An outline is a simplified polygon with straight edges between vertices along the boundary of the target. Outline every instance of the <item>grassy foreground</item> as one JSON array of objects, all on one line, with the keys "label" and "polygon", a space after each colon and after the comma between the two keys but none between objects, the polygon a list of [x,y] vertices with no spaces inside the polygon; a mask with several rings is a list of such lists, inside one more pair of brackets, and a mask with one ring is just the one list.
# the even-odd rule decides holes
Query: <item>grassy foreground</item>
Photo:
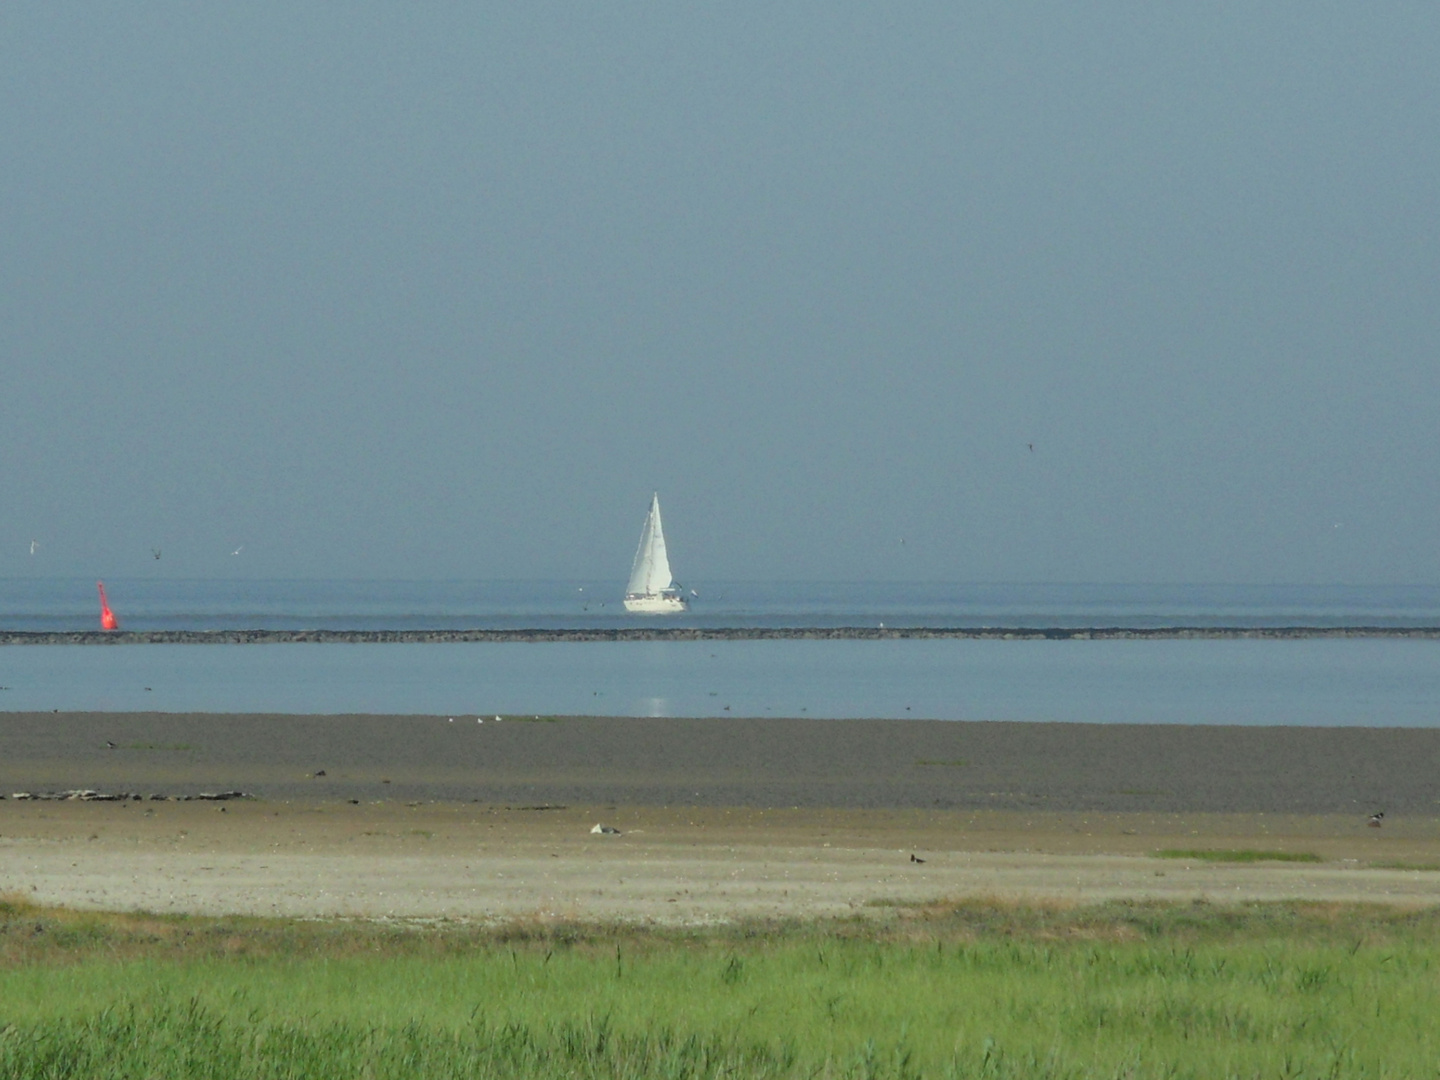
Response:
[{"label": "grassy foreground", "polygon": [[1115,904],[1069,908],[973,903],[885,909],[879,919],[672,931],[544,925],[399,927],[378,924],[75,913],[0,902],[0,1077],[840,1077],[1419,1077],[1440,1075],[1440,913],[1352,906]]}]

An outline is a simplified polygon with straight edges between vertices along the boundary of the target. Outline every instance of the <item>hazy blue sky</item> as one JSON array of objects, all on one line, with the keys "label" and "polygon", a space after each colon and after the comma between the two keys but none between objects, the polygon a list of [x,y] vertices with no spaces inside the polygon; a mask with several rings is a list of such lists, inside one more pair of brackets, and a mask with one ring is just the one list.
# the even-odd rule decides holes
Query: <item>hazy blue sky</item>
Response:
[{"label": "hazy blue sky", "polygon": [[10,3],[0,7],[0,575],[316,576],[625,579],[651,489],[660,490],[676,569],[685,581],[768,578],[1120,582],[1440,582],[1440,5],[1425,3],[861,3],[314,4]]}]

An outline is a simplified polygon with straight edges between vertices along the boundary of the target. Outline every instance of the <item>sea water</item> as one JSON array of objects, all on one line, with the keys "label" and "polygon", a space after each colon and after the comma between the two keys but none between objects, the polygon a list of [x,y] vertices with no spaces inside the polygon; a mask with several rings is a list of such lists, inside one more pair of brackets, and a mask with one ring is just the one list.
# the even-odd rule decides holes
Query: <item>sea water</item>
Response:
[{"label": "sea water", "polygon": [[[984,720],[1405,726],[1440,726],[1440,640],[1366,639],[1097,641],[912,640],[565,643],[9,646],[0,649],[0,711],[73,710],[446,714],[879,717]],[[1440,625],[1440,590],[1033,586],[787,586],[785,590],[738,585],[706,589],[690,614],[662,625],[788,626],[889,625],[893,626]],[[571,583],[117,582],[106,586],[127,629],[307,628],[358,629],[656,625],[614,610],[587,611],[581,585]],[[96,620],[71,593],[94,583],[0,581],[0,629],[89,629]]]},{"label": "sea water", "polygon": [[[1263,586],[720,582],[698,585],[689,612],[659,620],[664,626],[739,627],[916,626],[920,627],[1187,626],[1440,626],[1440,586]],[[590,629],[657,624],[654,617],[628,615],[622,608],[623,582],[356,581],[178,580],[154,577],[106,580],[106,590],[125,630],[301,629],[380,630],[399,629]],[[98,630],[98,599],[91,578],[0,578],[0,630]]]}]

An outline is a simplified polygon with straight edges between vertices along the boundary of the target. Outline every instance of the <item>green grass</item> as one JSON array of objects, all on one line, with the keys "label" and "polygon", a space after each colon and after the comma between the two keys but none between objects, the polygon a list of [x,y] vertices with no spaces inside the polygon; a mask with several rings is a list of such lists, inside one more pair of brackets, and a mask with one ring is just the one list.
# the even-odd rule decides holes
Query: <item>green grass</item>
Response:
[{"label": "green grass", "polygon": [[1160,858],[1211,862],[1250,863],[1266,861],[1310,863],[1318,863],[1324,861],[1318,854],[1304,852],[1271,851],[1247,849],[1227,850],[1205,849],[1167,849],[1156,852],[1156,856]]},{"label": "green grass", "polygon": [[1424,863],[1401,860],[1386,860],[1384,861],[1373,861],[1368,864],[1371,868],[1411,871],[1420,871],[1433,872],[1440,871],[1440,863]]},{"label": "green grass", "polygon": [[689,931],[521,924],[497,928],[79,914],[0,904],[0,1077],[914,1077],[1433,1076],[1440,1045],[1432,1015],[1440,986],[1440,912],[1332,905],[1113,904],[1072,908],[973,903],[899,909],[877,919],[733,926]]}]

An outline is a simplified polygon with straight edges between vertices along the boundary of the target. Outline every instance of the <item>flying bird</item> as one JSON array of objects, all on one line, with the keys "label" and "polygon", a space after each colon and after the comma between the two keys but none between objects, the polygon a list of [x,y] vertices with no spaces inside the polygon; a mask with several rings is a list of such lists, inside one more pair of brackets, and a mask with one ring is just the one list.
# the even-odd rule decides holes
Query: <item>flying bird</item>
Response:
[{"label": "flying bird", "polygon": [[152,555],[155,560],[159,560],[161,557],[161,549],[156,548],[152,548]]},{"label": "flying bird", "polygon": [[231,552],[232,556],[238,556],[243,549],[243,543]]},{"label": "flying bird", "polygon": [[38,548],[38,541],[33,539],[30,543],[30,554],[33,556],[36,552]]}]

